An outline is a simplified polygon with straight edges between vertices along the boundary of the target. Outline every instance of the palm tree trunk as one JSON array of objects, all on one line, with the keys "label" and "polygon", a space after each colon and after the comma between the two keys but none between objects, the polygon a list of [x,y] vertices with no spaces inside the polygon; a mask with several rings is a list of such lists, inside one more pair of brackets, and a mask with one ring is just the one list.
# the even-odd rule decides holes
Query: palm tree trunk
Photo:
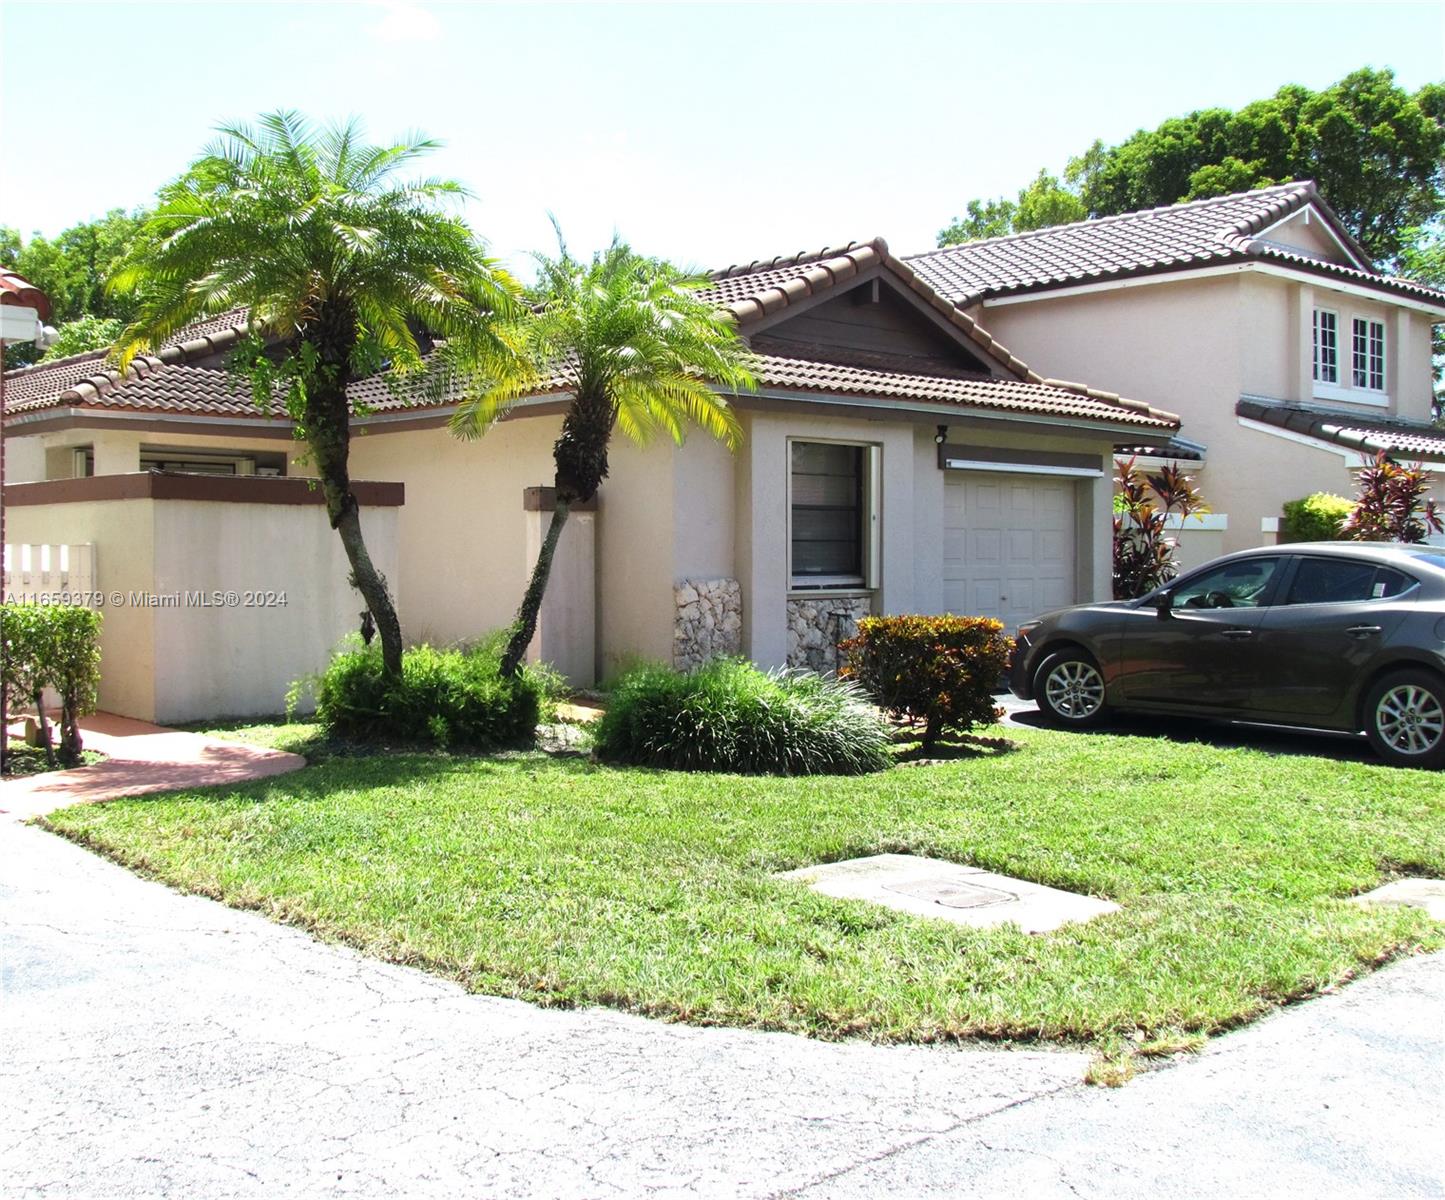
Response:
[{"label": "palm tree trunk", "polygon": [[519,674],[522,660],[535,634],[541,605],[561,532],[570,512],[570,504],[559,491],[550,526],[544,539],[527,589],[518,612],[514,627],[501,662],[501,672],[504,677],[513,678]]},{"label": "palm tree trunk", "polygon": [[321,365],[308,381],[306,404],[306,429],[326,501],[329,520],[341,539],[351,567],[351,583],[360,592],[376,626],[381,641],[384,675],[398,681],[402,671],[402,637],[399,619],[384,576],[373,566],[361,529],[359,507],[350,486],[349,467],[350,414],[346,387],[351,380],[350,352],[356,338],[355,314],[343,306],[325,306],[307,336],[315,348]]},{"label": "palm tree trunk", "polygon": [[384,674],[398,680],[402,671],[402,635],[398,616],[384,577],[372,563],[362,534],[358,505],[348,489],[346,500],[350,501],[332,521],[343,543],[352,571],[352,580],[362,595],[375,623],[381,642]]}]

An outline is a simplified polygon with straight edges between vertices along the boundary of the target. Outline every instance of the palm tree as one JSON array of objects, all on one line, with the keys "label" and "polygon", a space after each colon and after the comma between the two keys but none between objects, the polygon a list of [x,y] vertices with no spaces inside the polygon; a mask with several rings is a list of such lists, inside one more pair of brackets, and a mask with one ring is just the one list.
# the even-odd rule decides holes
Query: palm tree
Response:
[{"label": "palm tree", "polygon": [[112,280],[112,288],[137,290],[139,309],[115,346],[121,367],[198,319],[244,307],[253,338],[231,361],[249,377],[258,403],[268,404],[278,388],[318,471],[330,521],[345,547],[353,576],[380,633],[385,673],[394,678],[401,672],[402,635],[394,603],[366,548],[348,469],[350,432],[349,383],[380,370],[442,378],[446,371],[428,371],[419,335],[446,339],[431,365],[495,371],[508,354],[498,330],[517,315],[518,287],[483,251],[467,225],[444,206],[467,194],[456,182],[432,179],[405,181],[396,176],[440,144],[415,135],[387,147],[366,144],[357,120],[318,128],[295,112],[280,111],[261,117],[257,127],[230,124],[181,178],[163,188],[137,242]]},{"label": "palm tree", "polygon": [[669,264],[640,256],[618,239],[586,264],[571,258],[559,233],[559,257],[539,256],[538,306],[516,326],[514,369],[497,374],[488,388],[464,401],[451,421],[455,434],[470,438],[481,436],[513,403],[537,388],[543,376],[555,373],[567,381],[572,395],[555,448],[555,509],[501,663],[504,675],[516,675],[535,630],[557,543],[572,506],[590,500],[608,475],[608,449],[614,428],[641,445],[660,429],[681,445],[689,421],[735,449],[742,433],[734,410],[720,389],[736,392],[754,386],[748,352],[733,324],[697,293],[709,281],[687,275]]}]

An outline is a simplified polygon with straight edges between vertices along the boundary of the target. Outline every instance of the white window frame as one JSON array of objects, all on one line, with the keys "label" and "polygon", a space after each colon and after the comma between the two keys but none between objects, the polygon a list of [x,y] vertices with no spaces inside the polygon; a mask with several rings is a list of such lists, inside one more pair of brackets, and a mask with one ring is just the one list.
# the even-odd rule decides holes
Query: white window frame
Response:
[{"label": "white window frame", "polygon": [[[849,439],[799,435],[787,437],[785,447],[786,478],[785,535],[789,593],[810,596],[871,591],[878,589],[881,572],[881,444]],[[842,445],[863,448],[863,495],[862,548],[863,576],[796,576],[793,570],[793,463],[792,448],[795,443],[808,444]]]},{"label": "white window frame", "polygon": [[[1380,393],[1387,393],[1386,358],[1387,336],[1385,322],[1365,316],[1351,315],[1351,360],[1350,385],[1355,388]],[[1359,365],[1363,359],[1363,368]],[[1363,357],[1361,349],[1363,342]]]},{"label": "white window frame", "polygon": [[[1339,311],[1318,306],[1314,308],[1312,322],[1312,344],[1313,378],[1317,394],[1321,387],[1336,387],[1339,383]],[[1326,316],[1332,321],[1333,359],[1330,366],[1334,378],[1327,378],[1324,372],[1323,345],[1323,320]]]},{"label": "white window frame", "polygon": [[[1383,407],[1389,404],[1389,379],[1387,371],[1388,341],[1387,321],[1371,313],[1346,312],[1316,305],[1312,319],[1312,398]],[[1334,380],[1321,378],[1321,316],[1329,316],[1334,322]],[[1355,379],[1357,326],[1364,326],[1366,384],[1356,384]],[[1376,377],[1380,386],[1371,386]]]}]

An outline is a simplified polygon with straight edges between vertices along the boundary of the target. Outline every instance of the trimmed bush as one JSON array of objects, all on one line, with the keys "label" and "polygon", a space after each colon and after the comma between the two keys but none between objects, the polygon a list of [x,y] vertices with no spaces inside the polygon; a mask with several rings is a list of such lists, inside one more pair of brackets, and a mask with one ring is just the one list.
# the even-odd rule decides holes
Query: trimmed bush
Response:
[{"label": "trimmed bush", "polygon": [[595,725],[595,752],[603,761],[695,771],[793,775],[829,774],[850,775],[882,770],[891,764],[889,731],[856,687],[812,674],[786,670],[766,672],[741,659],[715,659],[686,674],[661,665],[640,666],[625,674],[613,688],[606,713]]},{"label": "trimmed bush", "polygon": [[1341,538],[1343,524],[1354,508],[1353,502],[1347,498],[1328,493],[1318,492],[1304,498],[1283,503],[1278,541],[1284,543],[1337,540]]},{"label": "trimmed bush", "polygon": [[930,752],[945,729],[967,732],[975,726],[995,723],[1000,716],[991,695],[1006,670],[1013,641],[1002,634],[1003,624],[991,618],[948,616],[866,617],[859,622],[857,636],[840,644],[848,658],[841,674],[856,681],[876,702],[897,718],[924,722],[923,749]]},{"label": "trimmed bush", "polygon": [[82,763],[82,742],[78,719],[94,710],[99,679],[100,653],[98,640],[102,615],[92,609],[69,605],[11,604],[0,604],[0,635],[3,639],[1,684],[8,700],[21,698],[35,706],[43,749],[49,766],[58,764],[43,704],[44,689],[52,688],[61,698],[59,765],[74,766]]},{"label": "trimmed bush", "polygon": [[438,649],[425,644],[404,651],[401,684],[391,687],[384,677],[380,645],[340,652],[314,682],[317,720],[329,736],[359,741],[406,742],[453,748],[484,750],[531,745],[537,724],[550,704],[553,682],[546,673],[529,667],[513,680],[500,674],[500,648],[496,638],[472,648]]}]

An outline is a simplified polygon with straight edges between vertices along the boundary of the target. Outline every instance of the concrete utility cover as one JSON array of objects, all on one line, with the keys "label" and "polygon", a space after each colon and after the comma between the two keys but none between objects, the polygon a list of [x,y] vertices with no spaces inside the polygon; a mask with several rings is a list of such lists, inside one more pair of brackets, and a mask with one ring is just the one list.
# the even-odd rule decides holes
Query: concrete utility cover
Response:
[{"label": "concrete utility cover", "polygon": [[1043,932],[1119,910],[1115,903],[932,858],[912,855],[883,854],[781,872],[776,878],[802,882],[820,893],[839,898],[866,900],[909,913],[977,927],[1016,923],[1027,933]]},{"label": "concrete utility cover", "polygon": [[1356,904],[1367,906],[1378,905],[1399,905],[1422,908],[1435,920],[1445,920],[1445,881],[1425,878],[1412,877],[1394,881],[1353,898]]}]

